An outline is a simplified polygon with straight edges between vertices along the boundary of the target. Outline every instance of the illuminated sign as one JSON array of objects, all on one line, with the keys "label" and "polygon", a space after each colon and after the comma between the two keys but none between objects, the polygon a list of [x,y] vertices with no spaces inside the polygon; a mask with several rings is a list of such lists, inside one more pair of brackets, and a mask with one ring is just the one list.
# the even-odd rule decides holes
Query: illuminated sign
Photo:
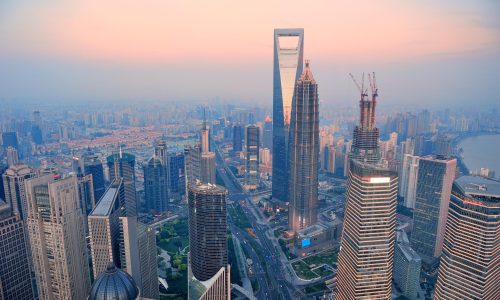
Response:
[{"label": "illuminated sign", "polygon": [[389,183],[390,181],[390,177],[372,177],[369,182],[372,183]]},{"label": "illuminated sign", "polygon": [[301,247],[304,248],[309,247],[311,244],[311,242],[309,238],[305,239],[304,238],[301,242]]}]

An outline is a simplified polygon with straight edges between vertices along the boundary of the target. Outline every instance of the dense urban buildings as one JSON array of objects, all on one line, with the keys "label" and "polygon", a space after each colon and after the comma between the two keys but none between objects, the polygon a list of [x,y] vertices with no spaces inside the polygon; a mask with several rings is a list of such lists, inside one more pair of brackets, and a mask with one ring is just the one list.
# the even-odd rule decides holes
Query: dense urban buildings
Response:
[{"label": "dense urban buildings", "polygon": [[431,267],[436,263],[442,251],[444,234],[452,185],[455,176],[456,166],[456,159],[451,159],[438,156],[426,156],[419,160],[416,197],[413,217],[414,221],[411,239],[411,247],[421,256],[424,267]]},{"label": "dense urban buildings", "polygon": [[292,109],[290,130],[289,173],[289,230],[294,232],[307,227],[316,223],[317,219],[318,197],[319,122],[319,105],[317,85],[309,66],[309,62],[306,61],[305,69],[300,78],[296,83],[295,92]]},{"label": "dense urban buildings", "polygon": [[438,278],[435,295],[435,299],[499,299],[500,276],[500,182],[480,177],[464,176],[457,179],[454,184],[450,201],[442,252]]},{"label": "dense urban buildings", "polygon": [[61,179],[58,174],[47,174],[39,177],[30,179],[25,182],[28,206],[27,223],[37,290],[39,299],[85,299],[90,289],[90,275],[85,242],[84,221],[84,215],[79,205],[77,181],[76,175]]},{"label": "dense urban buildings", "polygon": [[288,165],[289,129],[290,129],[293,100],[295,93],[296,82],[302,73],[303,65],[304,29],[274,29],[274,36],[273,95],[273,143],[272,190],[272,197],[284,202],[289,201],[288,192]]},{"label": "dense urban buildings", "polygon": [[259,173],[259,160],[260,138],[260,130],[258,126],[253,125],[249,125],[245,127],[245,184],[248,189],[254,189],[258,186],[260,174]]},{"label": "dense urban buildings", "polygon": [[120,148],[120,151],[111,155],[107,157],[107,162],[109,170],[109,176],[111,181],[119,178],[123,178],[123,184],[125,188],[125,203],[121,204],[124,209],[121,215],[130,217],[137,216],[137,203],[136,194],[135,179],[135,156],[131,154],[127,153],[123,153]]},{"label": "dense urban buildings", "polygon": [[[222,187],[208,183],[197,182],[189,185],[188,196],[189,230],[189,242],[190,246],[188,270],[188,286],[189,299],[229,299],[229,269],[228,262],[227,227],[226,204],[227,191]],[[206,298],[204,295],[213,293],[218,290],[218,294]]]},{"label": "dense urban buildings", "polygon": [[0,299],[34,299],[34,294],[31,273],[31,263],[29,253],[29,244],[26,235],[27,231],[24,223],[19,214],[13,214],[9,204],[0,202]]}]

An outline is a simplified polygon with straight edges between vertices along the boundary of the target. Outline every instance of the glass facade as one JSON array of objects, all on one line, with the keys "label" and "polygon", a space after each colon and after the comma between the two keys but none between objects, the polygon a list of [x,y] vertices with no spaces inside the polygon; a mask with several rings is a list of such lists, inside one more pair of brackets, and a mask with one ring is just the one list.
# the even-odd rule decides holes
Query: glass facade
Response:
[{"label": "glass facade", "polygon": [[288,138],[291,119],[293,97],[296,83],[302,73],[303,65],[303,45],[304,29],[275,29],[274,34],[273,100],[273,159],[272,196],[282,201],[288,201]]}]

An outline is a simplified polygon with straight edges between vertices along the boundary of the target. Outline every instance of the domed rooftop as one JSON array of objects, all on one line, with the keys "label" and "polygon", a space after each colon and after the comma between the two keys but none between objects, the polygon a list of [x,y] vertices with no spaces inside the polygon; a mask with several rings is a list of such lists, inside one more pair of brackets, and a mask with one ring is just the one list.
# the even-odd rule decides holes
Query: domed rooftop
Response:
[{"label": "domed rooftop", "polygon": [[110,263],[105,271],[99,275],[93,284],[88,299],[91,300],[136,300],[139,296],[139,290],[133,278],[125,272],[119,269],[112,263]]}]

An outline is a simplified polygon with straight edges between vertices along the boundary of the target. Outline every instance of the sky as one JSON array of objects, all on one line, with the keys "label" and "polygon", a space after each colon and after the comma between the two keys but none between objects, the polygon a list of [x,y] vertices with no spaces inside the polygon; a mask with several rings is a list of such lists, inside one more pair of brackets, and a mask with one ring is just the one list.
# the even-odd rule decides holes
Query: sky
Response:
[{"label": "sky", "polygon": [[444,107],[452,106],[499,106],[500,99],[500,2],[495,0],[400,1],[396,0],[365,1],[201,1],[147,0],[36,0],[30,1],[0,0],[0,100],[48,102],[52,101],[79,102],[87,100],[100,101],[221,101],[264,104],[270,106],[272,101],[273,28],[304,28],[304,57],[311,60],[311,68],[318,83],[321,103],[335,105],[350,105],[358,100],[358,93],[348,74],[352,72],[359,77],[362,72],[376,72],[380,93],[379,101],[382,105]]}]

